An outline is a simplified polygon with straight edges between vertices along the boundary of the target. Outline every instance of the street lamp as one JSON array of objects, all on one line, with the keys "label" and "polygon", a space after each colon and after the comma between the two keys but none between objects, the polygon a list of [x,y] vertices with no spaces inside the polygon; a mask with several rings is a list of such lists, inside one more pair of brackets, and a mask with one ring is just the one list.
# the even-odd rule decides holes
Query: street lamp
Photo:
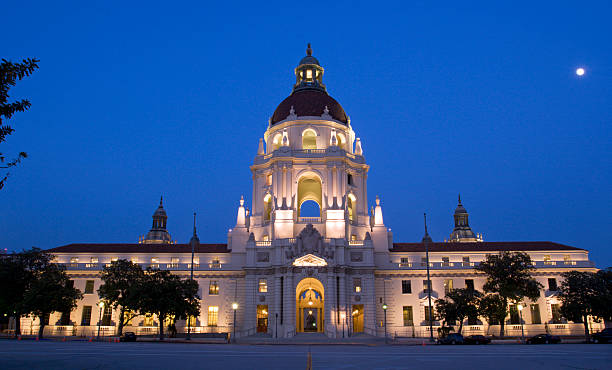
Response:
[{"label": "street lamp", "polygon": [[430,277],[430,273],[429,250],[429,243],[431,239],[428,235],[427,229],[426,212],[424,214],[425,235],[422,242],[425,244],[426,258],[427,285],[428,302],[429,308],[428,307],[429,312],[428,316],[430,337],[430,342],[434,342],[433,335],[433,320],[431,296],[432,285]]},{"label": "street lamp", "polygon": [[384,312],[384,326],[385,334],[384,332],[385,338],[385,343],[387,343],[387,311],[388,307],[386,303],[384,303],[382,307]]},{"label": "street lamp", "polygon": [[100,330],[101,318],[102,312],[104,308],[104,304],[105,305],[103,301],[102,301],[98,303],[99,309],[99,314],[98,327],[97,340],[99,341],[100,334]]},{"label": "street lamp", "polygon": [[520,304],[518,304],[517,307],[519,311],[520,320],[521,328],[521,340],[523,344],[525,342],[524,337],[524,332],[522,315],[522,311],[524,307]]},{"label": "street lamp", "polygon": [[343,339],[345,337],[344,328],[346,316],[347,315],[343,312],[341,312],[340,315],[340,317],[342,321],[342,335]]},{"label": "street lamp", "polygon": [[232,302],[233,316],[233,329],[232,342],[235,343],[236,343],[236,336],[235,338],[236,332],[236,314],[238,307],[238,303],[234,302],[233,304]]}]

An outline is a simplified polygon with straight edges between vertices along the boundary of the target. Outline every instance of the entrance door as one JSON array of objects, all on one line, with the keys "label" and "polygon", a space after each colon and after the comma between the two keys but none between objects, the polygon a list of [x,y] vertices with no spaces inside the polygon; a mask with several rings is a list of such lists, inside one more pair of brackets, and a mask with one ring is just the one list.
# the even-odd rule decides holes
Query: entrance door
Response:
[{"label": "entrance door", "polygon": [[296,332],[324,332],[324,287],[320,281],[314,278],[305,278],[299,282],[296,288]]},{"label": "entrance door", "polygon": [[359,304],[361,305],[353,305],[352,314],[353,333],[358,333],[363,332],[364,322],[364,313],[363,304]]},{"label": "entrance door", "polygon": [[319,308],[303,308],[303,324],[304,332],[318,332],[318,314]]},{"label": "entrance door", "polygon": [[268,329],[268,306],[266,305],[257,305],[257,332],[266,333],[267,333]]}]

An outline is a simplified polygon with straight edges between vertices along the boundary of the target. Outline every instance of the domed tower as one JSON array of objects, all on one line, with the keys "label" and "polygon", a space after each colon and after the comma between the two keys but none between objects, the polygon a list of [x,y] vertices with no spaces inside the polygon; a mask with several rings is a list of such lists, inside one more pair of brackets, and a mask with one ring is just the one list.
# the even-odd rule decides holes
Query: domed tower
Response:
[{"label": "domed tower", "polygon": [[153,220],[152,228],[143,239],[140,240],[140,243],[149,244],[172,244],[170,233],[166,230],[167,216],[166,212],[163,207],[163,196],[162,196],[158,207],[152,216]]},{"label": "domed tower", "polygon": [[450,242],[471,242],[482,241],[482,237],[479,235],[475,235],[470,226],[469,225],[468,218],[469,214],[461,203],[461,199],[459,194],[458,199],[458,205],[454,213],[454,220],[455,226],[450,236]]},{"label": "domed tower", "polygon": [[323,81],[324,69],[313,54],[309,43],[305,55],[294,70],[296,79],[291,94],[278,105],[269,120],[267,129],[259,143],[258,151],[251,169],[253,176],[253,200],[247,227],[239,221],[231,233],[232,245],[242,244],[242,240],[248,238],[247,231],[258,241],[271,241],[277,239],[295,238],[309,223],[324,237],[349,240],[364,240],[367,232],[376,240],[373,228],[385,231],[380,237],[386,249],[387,239],[380,206],[377,206],[378,217],[369,216],[367,198],[367,174],[370,167],[366,164],[360,139],[356,137],[348,116],[339,102],[330,96]]}]

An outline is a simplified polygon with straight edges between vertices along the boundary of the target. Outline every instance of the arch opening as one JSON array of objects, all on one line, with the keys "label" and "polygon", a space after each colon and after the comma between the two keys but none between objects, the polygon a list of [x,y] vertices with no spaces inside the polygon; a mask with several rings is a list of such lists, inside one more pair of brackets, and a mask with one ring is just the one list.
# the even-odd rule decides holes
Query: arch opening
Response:
[{"label": "arch opening", "polygon": [[347,205],[348,215],[349,221],[353,222],[356,221],[357,216],[356,209],[356,198],[353,194],[349,194],[347,198]]},{"label": "arch opening", "polygon": [[[322,205],[322,184],[320,178],[313,174],[306,174],[299,179],[298,184],[298,217],[305,217],[302,213],[302,205],[309,200],[315,202],[318,207],[318,214],[311,216],[314,217],[321,217]],[[313,209],[307,203],[304,210],[310,214]]]},{"label": "arch opening", "polygon": [[317,149],[316,136],[317,136],[315,131],[311,129],[307,129],[303,131],[302,136],[302,148],[305,149]]},{"label": "arch opening", "polygon": [[296,332],[324,332],[324,288],[322,283],[318,280],[314,278],[309,277],[301,280],[296,287]]},{"label": "arch opening", "polygon": [[264,203],[263,220],[267,222],[271,220],[272,204],[272,197],[269,193],[265,195],[264,199]]}]

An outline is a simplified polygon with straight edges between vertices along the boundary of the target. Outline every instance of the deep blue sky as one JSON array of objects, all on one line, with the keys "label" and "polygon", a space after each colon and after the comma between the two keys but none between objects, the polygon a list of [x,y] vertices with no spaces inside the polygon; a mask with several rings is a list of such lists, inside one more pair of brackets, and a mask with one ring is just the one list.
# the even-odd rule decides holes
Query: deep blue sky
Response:
[{"label": "deep blue sky", "polygon": [[[152,214],[163,193],[173,239],[186,243],[191,235],[191,213],[196,209],[201,242],[225,242],[228,228],[233,227],[240,194],[251,197],[250,165],[273,110],[290,92],[294,79],[293,70],[309,42],[326,71],[324,80],[331,95],[342,104],[363,144],[366,161],[371,165],[368,188],[370,204],[380,194],[386,224],[393,229],[395,241],[419,241],[423,234],[422,213],[428,211],[433,240],[443,240],[452,232],[452,216],[459,191],[470,215],[471,227],[490,241],[549,240],[589,249],[599,267],[612,266],[610,229],[612,225],[612,110],[612,6],[605,2],[493,2],[425,5],[373,2],[244,3],[220,2],[106,3],[98,5],[11,1],[3,5],[0,56],[14,61],[28,56],[41,59],[40,70],[12,91],[13,98],[29,97],[33,108],[9,121],[17,131],[0,148],[5,153],[27,151],[30,157],[18,168],[0,194],[0,241],[4,249],[17,250],[34,246],[48,248],[74,242],[134,242],[150,228]],[[573,71],[582,65],[588,72],[578,79]]]}]

